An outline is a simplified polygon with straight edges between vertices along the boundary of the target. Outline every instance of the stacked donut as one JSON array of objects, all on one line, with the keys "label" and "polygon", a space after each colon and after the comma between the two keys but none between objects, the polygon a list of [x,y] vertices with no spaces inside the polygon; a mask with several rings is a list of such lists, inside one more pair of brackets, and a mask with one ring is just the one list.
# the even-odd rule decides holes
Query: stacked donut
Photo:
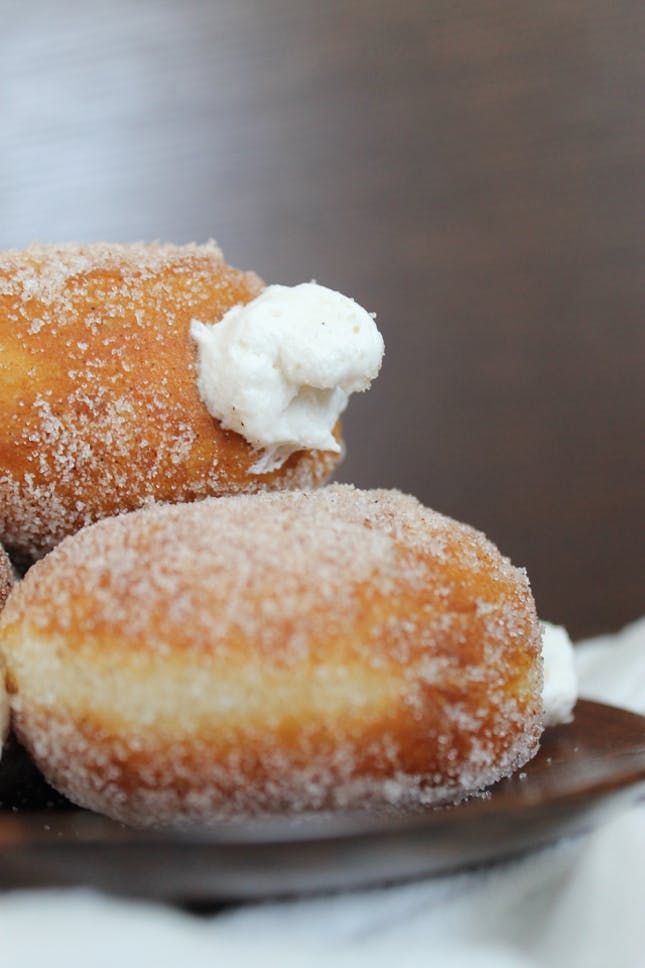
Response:
[{"label": "stacked donut", "polygon": [[226,431],[209,413],[199,395],[195,371],[195,349],[189,333],[192,318],[219,320],[230,308],[258,297],[263,283],[254,273],[236,271],[225,263],[218,248],[212,243],[198,246],[146,245],[39,246],[0,255],[0,533],[9,551],[26,560],[41,556],[66,536],[99,519],[156,502],[189,502],[206,496],[319,485],[327,479],[339,458],[334,453],[306,450],[295,453],[278,471],[260,476],[250,473],[257,455],[242,435]]},{"label": "stacked donut", "polygon": [[[362,806],[410,807],[457,800],[508,775],[535,754],[543,726],[540,628],[527,579],[484,536],[395,491],[361,491],[347,484],[320,488],[339,459],[334,451],[299,450],[266,475],[253,474],[254,447],[210,415],[197,389],[190,319],[207,315],[214,325],[233,306],[254,299],[263,286],[255,276],[230,269],[214,246],[139,246],[35,248],[0,259],[0,538],[22,560],[41,557],[12,591],[0,619],[0,639],[14,729],[50,782],[77,803],[134,825],[206,823],[242,816]],[[0,555],[0,603],[8,592],[12,571]]]}]

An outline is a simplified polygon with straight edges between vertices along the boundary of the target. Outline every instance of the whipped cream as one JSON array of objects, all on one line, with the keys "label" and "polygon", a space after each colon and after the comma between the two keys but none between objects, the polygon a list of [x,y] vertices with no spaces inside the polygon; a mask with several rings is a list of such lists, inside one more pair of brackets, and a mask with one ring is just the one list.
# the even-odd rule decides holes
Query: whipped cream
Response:
[{"label": "whipped cream", "polygon": [[549,726],[569,722],[573,719],[572,713],[578,696],[578,685],[573,646],[565,628],[543,621],[543,689],[544,725]]},{"label": "whipped cream", "polygon": [[294,451],[310,449],[340,452],[340,447],[332,432],[352,393],[367,390],[380,369],[385,345],[372,316],[351,298],[312,282],[291,287],[270,285],[252,302],[231,308],[218,323],[209,325],[193,319],[190,332],[198,347],[198,388],[211,415],[220,421],[224,428],[238,432],[261,453],[251,470],[258,475],[279,468]]}]

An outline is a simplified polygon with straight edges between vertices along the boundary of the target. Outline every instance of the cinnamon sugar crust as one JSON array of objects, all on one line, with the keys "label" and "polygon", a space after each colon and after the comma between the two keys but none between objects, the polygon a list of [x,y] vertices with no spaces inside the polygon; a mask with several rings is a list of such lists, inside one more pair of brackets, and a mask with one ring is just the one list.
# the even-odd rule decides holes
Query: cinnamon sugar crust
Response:
[{"label": "cinnamon sugar crust", "polygon": [[241,435],[223,430],[201,401],[196,381],[196,350],[189,333],[191,318],[216,323],[231,306],[253,300],[264,287],[258,276],[229,267],[214,242],[181,246],[156,243],[69,245],[34,245],[24,250],[0,252],[0,541],[26,560],[40,557],[67,535],[103,517],[158,502],[187,502],[208,496],[320,485],[329,477],[339,455],[307,451],[295,453],[279,471],[259,476],[250,471],[258,455]]},{"label": "cinnamon sugar crust", "polygon": [[423,507],[417,500],[394,491],[361,491],[345,484],[316,491],[234,496],[187,505],[148,508],[99,523],[64,541],[14,588],[0,621],[0,649],[5,653],[15,728],[50,781],[74,801],[131,824],[191,824],[242,816],[371,805],[414,806],[459,799],[514,771],[536,753],[542,727],[540,629],[527,579],[481,533]]}]

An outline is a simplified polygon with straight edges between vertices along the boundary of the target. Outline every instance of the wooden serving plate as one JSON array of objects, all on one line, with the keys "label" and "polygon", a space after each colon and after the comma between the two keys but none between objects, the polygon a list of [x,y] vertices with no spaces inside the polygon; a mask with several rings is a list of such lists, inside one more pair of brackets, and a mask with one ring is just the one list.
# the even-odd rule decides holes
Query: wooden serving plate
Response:
[{"label": "wooden serving plate", "polygon": [[372,814],[330,814],[221,825],[213,829],[183,833],[132,830],[70,804],[47,786],[16,744],[9,747],[0,766],[0,888],[85,885],[124,894],[200,904],[317,891],[361,887],[446,872],[497,860],[588,830],[626,801],[645,794],[645,717],[602,704],[580,700],[573,723],[546,730],[538,756],[517,775],[494,786],[487,797],[473,799],[457,806],[387,816]]}]

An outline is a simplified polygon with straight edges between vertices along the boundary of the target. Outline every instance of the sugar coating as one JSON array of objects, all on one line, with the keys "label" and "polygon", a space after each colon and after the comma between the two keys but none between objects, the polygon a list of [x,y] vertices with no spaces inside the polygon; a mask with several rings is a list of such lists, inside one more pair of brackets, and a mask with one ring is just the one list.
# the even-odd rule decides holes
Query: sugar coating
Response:
[{"label": "sugar coating", "polygon": [[181,246],[153,243],[32,246],[25,250],[0,253],[0,538],[8,548],[29,559],[40,556],[68,534],[100,518],[160,501],[193,501],[207,496],[285,487],[313,487],[324,481],[337,461],[337,455],[301,451],[278,473],[259,478],[248,472],[257,455],[241,436],[223,431],[200,398],[196,380],[196,348],[188,332],[194,316],[216,324],[231,306],[247,302],[262,292],[263,284],[257,276],[228,267],[215,243]]},{"label": "sugar coating", "polygon": [[460,798],[512,772],[535,753],[542,726],[540,629],[525,572],[513,567],[484,536],[395,491],[364,491],[336,484],[319,491],[236,496],[181,506],[158,506],[101,522],[66,540],[32,569],[12,594],[0,622],[0,642],[8,664],[16,728],[51,781],[75,801],[130,823],[204,823],[242,815],[375,805],[413,806]]},{"label": "sugar coating", "polygon": [[[124,278],[154,278],[163,270],[174,264],[178,257],[202,257],[209,254],[218,264],[223,261],[222,251],[212,239],[203,244],[190,243],[182,246],[169,243],[100,243],[81,244],[73,243],[45,244],[35,243],[22,250],[5,250],[0,253],[1,293],[18,294],[24,302],[34,299],[43,304],[73,311],[73,302],[66,302],[70,280],[102,269],[117,273],[116,286]],[[42,319],[32,323],[32,331],[36,332],[44,325],[48,325],[55,321]]]}]

